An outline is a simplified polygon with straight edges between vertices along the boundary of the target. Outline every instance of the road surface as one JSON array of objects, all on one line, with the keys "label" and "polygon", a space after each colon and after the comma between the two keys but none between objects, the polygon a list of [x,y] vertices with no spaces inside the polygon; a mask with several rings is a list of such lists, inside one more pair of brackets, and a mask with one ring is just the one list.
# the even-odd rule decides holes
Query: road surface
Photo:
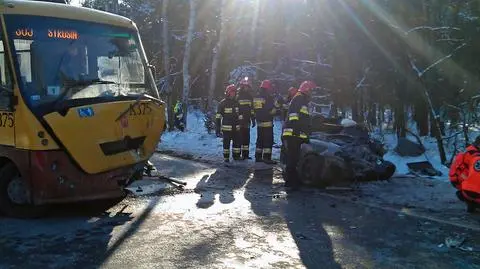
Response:
[{"label": "road surface", "polygon": [[[400,185],[393,185],[397,191],[383,192],[392,200],[374,194],[393,187],[375,185],[360,192],[324,192],[316,190],[304,190],[293,193],[284,193],[280,172],[276,169],[251,165],[229,167],[184,160],[164,155],[156,155],[153,160],[161,169],[162,174],[185,180],[188,184],[184,191],[170,189],[158,192],[164,185],[159,183],[156,190],[143,186],[144,192],[151,191],[155,193],[145,196],[130,196],[105,212],[98,212],[100,205],[85,204],[57,206],[48,218],[36,220],[16,220],[0,218],[0,268],[480,268],[480,232],[479,217],[466,215],[461,204],[452,202],[446,212],[429,208],[427,201],[434,198],[421,199],[417,206],[412,199],[406,207],[398,200]],[[448,248],[444,245],[445,238],[454,235],[465,237],[464,250]]]}]

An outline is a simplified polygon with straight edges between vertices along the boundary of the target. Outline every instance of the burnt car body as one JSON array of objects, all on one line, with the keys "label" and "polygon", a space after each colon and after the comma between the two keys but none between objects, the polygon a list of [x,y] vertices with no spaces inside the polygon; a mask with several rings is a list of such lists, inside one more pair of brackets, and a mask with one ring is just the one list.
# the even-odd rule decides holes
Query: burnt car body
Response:
[{"label": "burnt car body", "polygon": [[392,177],[396,168],[394,164],[383,159],[385,151],[382,143],[370,137],[368,130],[362,126],[350,120],[343,120],[341,125],[336,122],[341,121],[332,119],[328,120],[322,117],[316,117],[312,119],[312,133],[308,144],[303,144],[301,148],[301,154],[297,169],[299,178],[305,186],[324,187],[345,183],[349,183],[365,181],[386,180]]}]

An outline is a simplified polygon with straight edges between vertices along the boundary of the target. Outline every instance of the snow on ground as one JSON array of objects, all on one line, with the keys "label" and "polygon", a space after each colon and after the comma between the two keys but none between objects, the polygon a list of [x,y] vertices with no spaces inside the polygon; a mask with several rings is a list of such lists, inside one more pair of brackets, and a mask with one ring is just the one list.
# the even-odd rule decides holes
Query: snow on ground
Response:
[{"label": "snow on ground", "polygon": [[[195,110],[187,114],[187,128],[185,132],[176,131],[163,133],[161,142],[157,149],[161,151],[173,151],[177,154],[187,154],[195,158],[211,161],[223,161],[223,153],[222,138],[217,138],[214,132],[208,134],[204,124],[204,116],[201,111]],[[396,175],[406,175],[410,173],[406,163],[412,162],[427,161],[432,163],[433,167],[440,171],[443,175],[435,178],[441,180],[448,180],[448,168],[442,165],[440,159],[435,139],[430,137],[422,138],[422,142],[426,148],[425,154],[417,157],[402,157],[395,153],[394,149],[397,143],[397,139],[395,134],[384,134],[383,139],[388,151],[384,158],[395,164],[397,168]],[[273,149],[273,159],[280,160],[281,130],[281,121],[275,121],[274,128],[274,137],[276,146]],[[257,133],[257,128],[251,128],[250,156],[254,157],[255,148]],[[450,158],[451,154],[449,149],[447,149],[447,158]],[[413,141],[417,141],[412,137],[407,137]]]},{"label": "snow on ground", "polygon": [[[216,137],[214,131],[209,135],[204,125],[204,115],[199,110],[188,113],[187,118],[187,128],[185,132],[176,131],[170,132],[165,132],[162,136],[158,149],[162,151],[174,151],[178,154],[187,154],[193,156],[193,157],[211,161],[223,161],[223,148],[222,139]],[[274,145],[272,158],[275,160],[280,160],[280,148],[275,146],[281,146],[281,121],[275,121],[274,126],[274,140],[276,145]],[[251,128],[250,155],[253,159],[254,156],[257,133],[257,128]]]},{"label": "snow on ground", "polygon": [[[448,174],[449,170],[446,166],[442,165],[438,151],[436,139],[428,137],[422,138],[422,142],[426,149],[426,152],[420,156],[416,157],[403,157],[397,154],[394,150],[397,144],[397,138],[395,134],[388,134],[384,136],[384,142],[388,150],[384,158],[389,161],[396,165],[396,175],[406,175],[410,173],[406,163],[414,162],[429,161],[435,169],[439,170],[443,175],[435,178],[441,180],[448,180]],[[415,137],[406,137],[410,140],[416,142]],[[450,158],[449,150],[447,150],[447,158]]]}]

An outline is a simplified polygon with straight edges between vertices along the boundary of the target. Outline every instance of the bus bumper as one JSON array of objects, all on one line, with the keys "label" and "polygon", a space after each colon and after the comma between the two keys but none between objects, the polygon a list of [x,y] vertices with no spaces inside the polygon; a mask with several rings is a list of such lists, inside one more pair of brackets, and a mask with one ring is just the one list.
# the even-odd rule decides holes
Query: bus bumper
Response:
[{"label": "bus bumper", "polygon": [[134,173],[139,169],[143,169],[144,163],[119,168],[102,173],[96,174],[87,174],[74,164],[66,153],[62,151],[32,151],[30,154],[30,176],[31,196],[34,204],[39,205],[45,204],[75,202],[105,199],[118,198],[125,196],[125,192],[124,187],[130,183],[129,181]]}]

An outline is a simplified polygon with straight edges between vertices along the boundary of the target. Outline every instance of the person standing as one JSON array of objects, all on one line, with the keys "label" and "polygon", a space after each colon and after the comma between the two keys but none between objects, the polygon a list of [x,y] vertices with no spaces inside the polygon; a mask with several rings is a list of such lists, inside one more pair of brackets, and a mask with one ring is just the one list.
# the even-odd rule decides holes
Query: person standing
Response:
[{"label": "person standing", "polygon": [[297,166],[299,158],[301,145],[304,143],[309,143],[310,123],[310,116],[308,108],[308,105],[311,99],[312,90],[316,88],[316,84],[311,81],[304,81],[299,88],[298,92],[292,100],[289,107],[287,120],[285,123],[282,135],[282,140],[284,141],[286,150],[286,171],[285,186],[295,188],[299,187],[300,183],[297,177]]},{"label": "person standing", "polygon": [[263,80],[258,93],[254,100],[254,108],[257,125],[257,136],[255,158],[255,162],[264,162],[268,164],[273,164],[277,163],[271,159],[272,155],[272,149],[274,140],[273,131],[273,119],[277,111],[274,104],[273,91],[273,86],[270,80]]},{"label": "person standing", "polygon": [[184,132],[185,126],[185,121],[183,109],[183,104],[178,100],[175,105],[174,108],[174,114],[175,118],[174,122],[174,126],[182,132]]},{"label": "person standing", "polygon": [[239,160],[241,150],[238,141],[237,136],[237,132],[239,132],[240,128],[238,124],[238,120],[239,108],[238,103],[235,98],[236,96],[236,88],[233,84],[226,87],[225,98],[219,103],[216,116],[216,131],[217,137],[221,137],[223,133],[223,154],[225,163],[230,161],[230,148],[232,143],[233,159],[235,160]]},{"label": "person standing", "polygon": [[286,100],[282,107],[282,120],[286,122],[287,118],[289,106],[294,96],[297,94],[298,90],[298,89],[294,87],[290,87],[288,90]]},{"label": "person standing", "polygon": [[253,129],[256,123],[255,122],[255,114],[253,108],[253,104],[252,87],[251,82],[248,77],[245,77],[240,83],[237,95],[237,99],[239,104],[239,120],[240,130],[238,134],[239,143],[241,144],[241,159],[245,160],[247,159],[251,159],[249,155],[250,137],[250,123]]}]

